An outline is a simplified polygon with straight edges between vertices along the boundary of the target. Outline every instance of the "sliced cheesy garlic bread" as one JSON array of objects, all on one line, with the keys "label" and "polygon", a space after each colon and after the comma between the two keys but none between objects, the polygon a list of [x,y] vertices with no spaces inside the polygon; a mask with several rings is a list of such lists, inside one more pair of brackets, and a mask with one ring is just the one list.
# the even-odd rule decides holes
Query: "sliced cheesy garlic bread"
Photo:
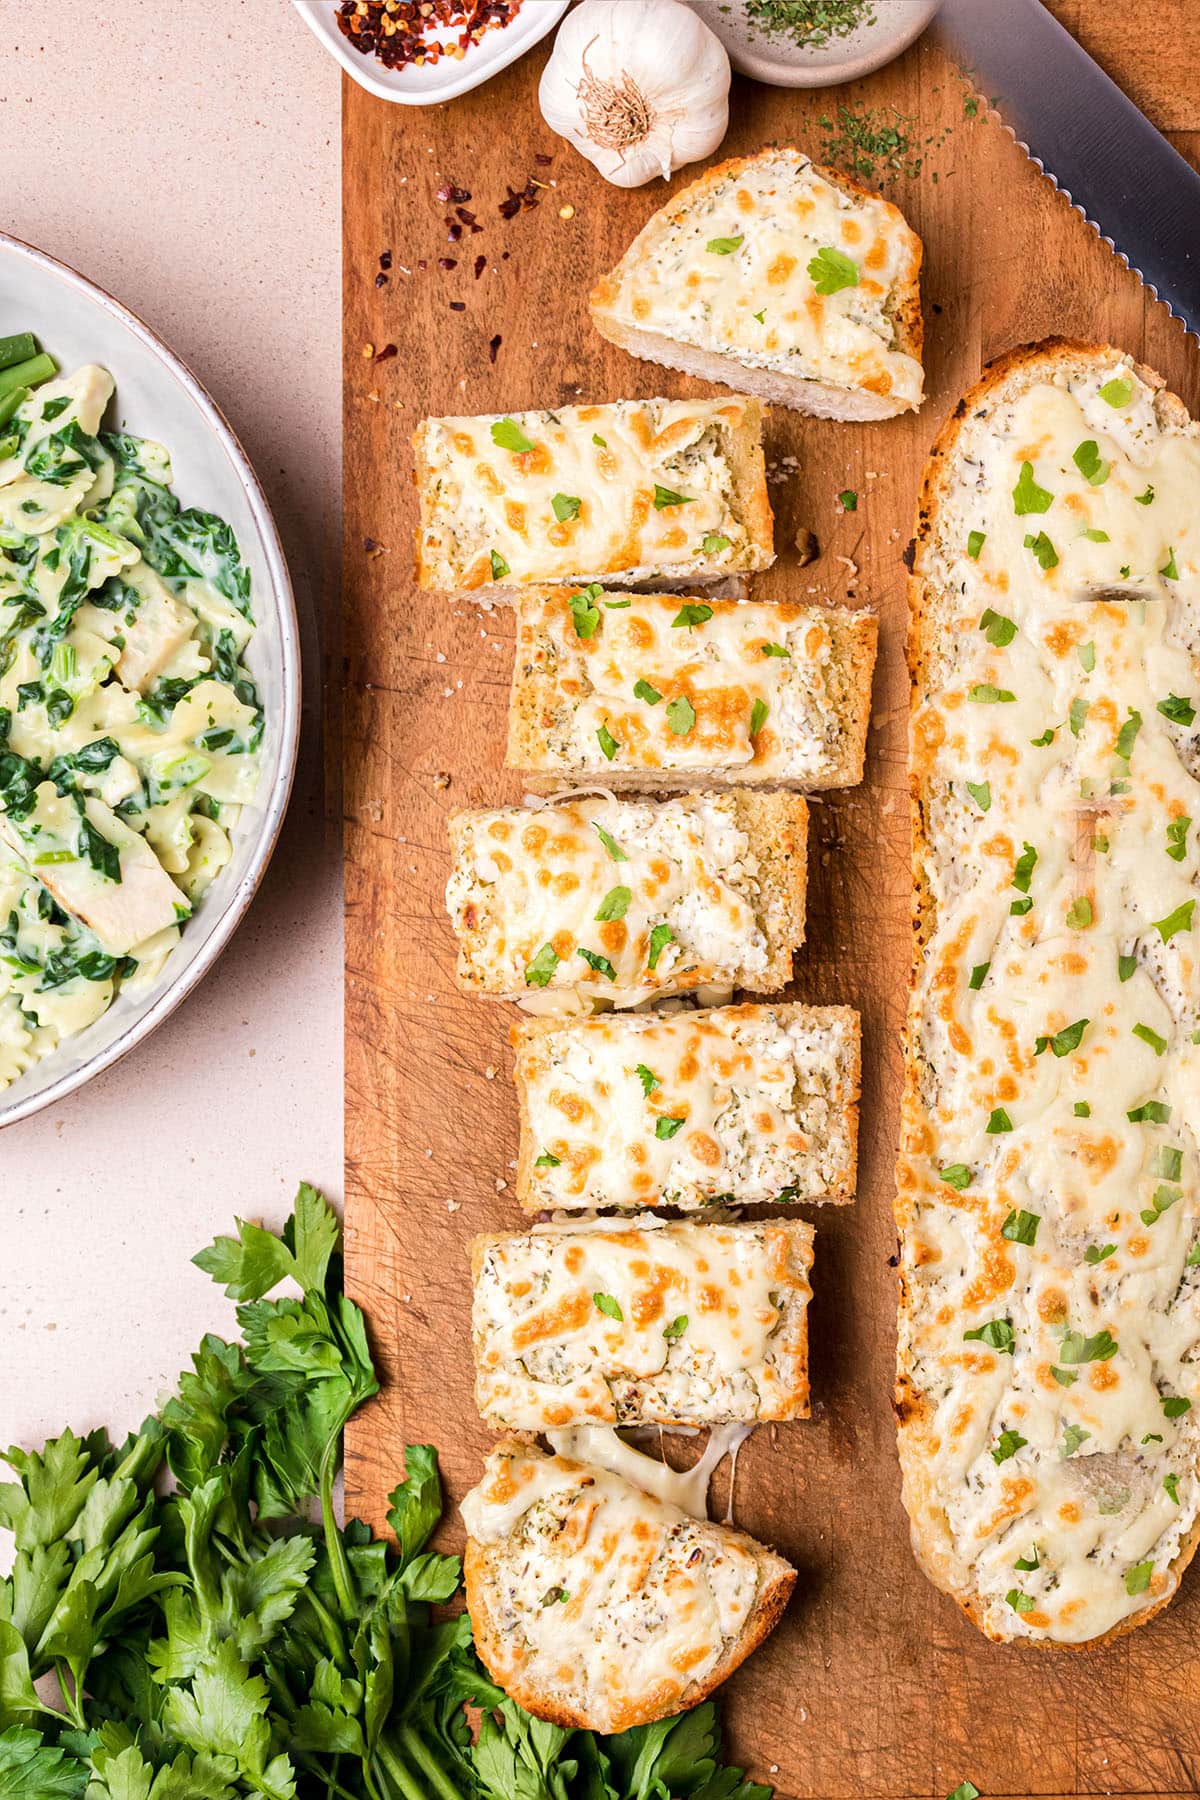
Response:
[{"label": "sliced cheesy garlic bread", "polygon": [[467,1538],[464,1566],[466,1596],[478,1652],[493,1679],[525,1710],[566,1727],[613,1733],[678,1713],[697,1704],[736,1669],[777,1624],[796,1579],[790,1564],[740,1531],[696,1519],[614,1474],[507,1439],[490,1454],[482,1482],[461,1503]]},{"label": "sliced cheesy garlic bread", "polygon": [[905,1498],[922,1564],[992,1638],[1082,1645],[1144,1622],[1171,1598],[1197,1541],[1200,1500],[1200,1203],[1200,982],[1197,833],[1200,828],[1200,433],[1155,375],[1112,348],[1052,343],[1004,357],[960,405],[933,452],[921,504],[911,594],[912,766],[917,939],[896,1207],[903,1251],[898,1394]]},{"label": "sliced cheesy garlic bread", "polygon": [[897,208],[838,171],[816,165],[800,151],[785,145],[719,164],[671,199],[648,222],[615,269],[598,284],[591,297],[592,318],[602,334],[637,355],[818,416],[848,419],[886,418],[919,407],[923,396],[922,329],[919,290],[922,245]]},{"label": "sliced cheesy garlic bread", "polygon": [[521,1127],[516,1196],[527,1211],[669,1206],[691,1211],[713,1204],[852,1199],[855,1188],[861,1041],[858,1015],[847,1007],[816,1008],[791,1003],[739,1005],[670,1014],[638,1013],[561,1021],[529,1019],[512,1027]]},{"label": "sliced cheesy garlic bread", "polygon": [[533,773],[633,786],[669,781],[681,772],[732,784],[784,781],[809,789],[853,785],[862,779],[877,634],[875,615],[816,606],[697,599],[662,595],[612,596],[596,585],[583,589],[537,588],[520,595],[507,757],[509,765]]},{"label": "sliced cheesy garlic bread", "polygon": [[459,942],[458,983],[466,991],[516,1000],[548,991],[582,1011],[591,1000],[622,1006],[720,984],[776,993],[790,980],[793,949],[804,940],[807,806],[799,795],[696,793],[654,802],[591,797],[538,807],[454,813],[449,822],[454,863],[447,887],[447,906]]},{"label": "sliced cheesy garlic bread", "polygon": [[414,435],[420,514],[417,542],[417,581],[424,588],[488,595],[534,583],[713,581],[767,567],[774,560],[773,529],[761,442],[762,410],[757,400],[739,397],[723,400],[634,400],[496,416],[426,419]]},{"label": "sliced cheesy garlic bread", "polygon": [[790,1419],[808,1416],[807,1311],[813,1231],[807,1223],[671,1224],[649,1217],[600,1229],[591,1224],[543,1227],[525,1235],[479,1236],[472,1246],[476,1401],[484,1421],[496,1428],[535,1432],[584,1425],[704,1425]]}]

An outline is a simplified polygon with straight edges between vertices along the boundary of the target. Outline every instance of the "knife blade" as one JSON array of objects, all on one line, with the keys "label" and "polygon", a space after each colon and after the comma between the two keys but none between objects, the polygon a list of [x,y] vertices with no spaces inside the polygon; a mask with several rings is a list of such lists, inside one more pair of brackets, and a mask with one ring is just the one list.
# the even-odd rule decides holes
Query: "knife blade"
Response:
[{"label": "knife blade", "polygon": [[1191,332],[1200,338],[1200,177],[1039,0],[944,0],[937,28],[969,80],[992,103],[1020,146],[1116,253]]}]

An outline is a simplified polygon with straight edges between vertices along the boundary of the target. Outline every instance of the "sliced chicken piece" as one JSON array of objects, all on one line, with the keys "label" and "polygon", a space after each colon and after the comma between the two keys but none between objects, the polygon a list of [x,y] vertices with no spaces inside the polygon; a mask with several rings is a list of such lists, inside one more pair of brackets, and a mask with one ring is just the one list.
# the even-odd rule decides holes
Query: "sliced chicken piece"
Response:
[{"label": "sliced chicken piece", "polygon": [[143,564],[127,574],[127,582],[138,591],[139,602],[133,624],[122,626],[126,644],[115,667],[124,685],[144,693],[189,640],[195,627],[195,616],[166,586],[154,571]]}]

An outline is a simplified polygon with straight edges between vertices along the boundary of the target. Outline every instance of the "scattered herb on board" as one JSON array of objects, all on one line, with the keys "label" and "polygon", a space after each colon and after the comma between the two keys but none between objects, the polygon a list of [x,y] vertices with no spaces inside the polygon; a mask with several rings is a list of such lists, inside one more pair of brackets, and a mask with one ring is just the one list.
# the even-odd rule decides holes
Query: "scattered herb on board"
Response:
[{"label": "scattered herb on board", "polygon": [[875,24],[874,0],[744,0],[744,13],[751,27],[773,36],[788,36],[798,48],[819,48],[834,40],[848,37],[861,27]]},{"label": "scattered herb on board", "polygon": [[[458,60],[491,29],[504,29],[518,13],[524,0],[340,0],[336,16],[339,30],[351,45],[363,55],[373,55],[386,69],[401,70],[410,66],[434,65],[444,58]],[[448,42],[427,33],[457,29],[457,35]]]},{"label": "scattered herb on board", "polygon": [[[635,1800],[653,1794],[719,1794],[723,1800],[771,1800],[771,1790],[722,1765],[715,1705],[615,1736],[565,1730],[531,1717],[494,1685],[475,1654],[469,1615],[430,1614],[458,1600],[461,1560],[426,1548],[444,1510],[435,1448],[411,1444],[387,1517],[395,1539],[383,1542],[358,1520],[339,1528],[333,1501],[345,1423],[378,1389],[363,1313],[343,1293],[340,1223],[319,1192],[304,1185],[282,1234],[243,1222],[193,1259],[237,1301],[241,1343],[206,1335],[167,1404],[117,1447],[102,1429],[81,1438],[68,1430],[36,1452],[7,1452],[16,1480],[0,1485],[0,1522],[19,1536],[12,1573],[0,1581],[0,1793],[43,1800],[310,1800]],[[289,1297],[267,1297],[286,1279]]]},{"label": "scattered herb on board", "polygon": [[895,109],[853,108],[841,102],[834,119],[824,115],[819,122],[822,134],[821,161],[834,164],[863,179],[877,183],[888,175],[902,175],[911,179],[921,174],[925,152],[942,145],[951,127],[917,142],[918,121]]}]

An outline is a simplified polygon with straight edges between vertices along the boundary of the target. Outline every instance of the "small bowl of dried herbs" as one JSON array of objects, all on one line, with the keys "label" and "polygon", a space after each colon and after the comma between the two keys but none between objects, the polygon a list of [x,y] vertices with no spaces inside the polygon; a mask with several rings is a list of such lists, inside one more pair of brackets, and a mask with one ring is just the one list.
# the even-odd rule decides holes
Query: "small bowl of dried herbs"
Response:
[{"label": "small bowl of dried herbs", "polygon": [[736,70],[775,86],[820,87],[862,78],[902,53],[921,34],[937,12],[941,0],[692,0],[692,4],[723,42]]}]

